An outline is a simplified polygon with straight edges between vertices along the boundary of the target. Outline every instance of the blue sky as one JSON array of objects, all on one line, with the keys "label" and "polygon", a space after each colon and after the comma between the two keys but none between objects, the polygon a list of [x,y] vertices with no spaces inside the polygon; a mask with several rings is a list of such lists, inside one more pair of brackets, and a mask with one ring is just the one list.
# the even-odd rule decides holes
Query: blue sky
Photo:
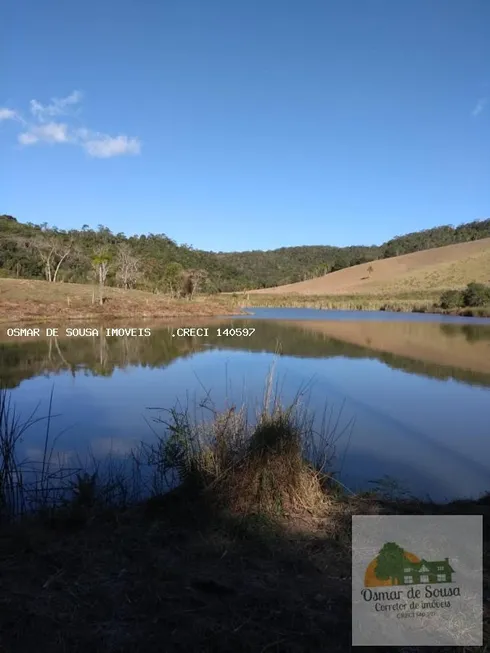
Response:
[{"label": "blue sky", "polygon": [[227,251],[309,244],[377,244],[395,235],[441,224],[455,224],[490,216],[490,3],[486,0],[289,0],[86,0],[82,2],[19,0],[11,5],[1,35],[3,67],[0,99],[1,195],[0,212],[15,215],[20,221],[47,222],[63,228],[104,225],[119,233],[161,233],[199,248]]}]

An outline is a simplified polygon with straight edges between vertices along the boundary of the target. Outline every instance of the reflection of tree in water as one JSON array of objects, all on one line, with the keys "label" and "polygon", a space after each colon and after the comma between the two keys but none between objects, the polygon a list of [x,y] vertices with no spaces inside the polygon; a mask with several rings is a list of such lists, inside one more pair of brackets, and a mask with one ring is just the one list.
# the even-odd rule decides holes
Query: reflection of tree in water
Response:
[{"label": "reflection of tree in water", "polygon": [[490,340],[490,327],[484,326],[479,327],[471,325],[464,325],[462,328],[468,342],[475,342],[485,340]]},{"label": "reflection of tree in water", "polygon": [[446,336],[453,337],[463,334],[469,343],[481,341],[490,340],[490,326],[482,325],[470,325],[466,324],[462,325],[452,324],[443,324],[439,325],[441,330]]},{"label": "reflection of tree in water", "polygon": [[[378,360],[393,369],[437,379],[453,379],[475,385],[490,386],[490,375],[409,358],[334,339],[325,334],[296,325],[275,321],[241,321],[224,320],[221,324],[213,323],[207,338],[189,337],[172,337],[172,327],[153,329],[150,337],[107,336],[102,328],[99,336],[64,338],[0,343],[0,382],[4,387],[15,388],[22,380],[45,374],[59,374],[68,370],[73,374],[82,370],[97,376],[111,376],[115,370],[133,366],[160,368],[167,366],[174,360],[205,350],[209,345],[221,350],[279,353],[279,355],[306,358],[320,358],[343,357],[353,359],[369,358]],[[466,325],[440,324],[441,330],[447,337],[463,333],[472,341],[490,339],[490,327]],[[250,337],[218,337],[215,329],[229,326],[253,326],[257,331]]]},{"label": "reflection of tree in water", "polygon": [[177,358],[186,356],[202,348],[197,346],[197,339],[189,338],[172,338],[170,329],[162,329],[147,338],[122,336],[107,337],[103,329],[98,336],[82,337],[38,339],[20,343],[0,343],[0,384],[4,387],[15,388],[22,380],[45,374],[59,374],[68,370],[73,373],[84,370],[96,376],[111,376],[115,370],[137,365],[153,368],[164,367]]},{"label": "reflection of tree in water", "polygon": [[114,366],[108,364],[108,348],[107,339],[102,329],[100,335],[94,338],[94,356],[95,360],[92,369],[96,376],[111,376],[114,370]]}]

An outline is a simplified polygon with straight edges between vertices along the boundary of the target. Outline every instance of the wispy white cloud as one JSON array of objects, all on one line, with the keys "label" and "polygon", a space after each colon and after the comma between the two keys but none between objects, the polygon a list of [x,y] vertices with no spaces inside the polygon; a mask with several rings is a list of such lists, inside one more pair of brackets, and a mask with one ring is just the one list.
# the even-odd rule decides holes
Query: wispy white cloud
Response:
[{"label": "wispy white cloud", "polygon": [[488,98],[484,97],[485,98],[480,98],[477,102],[473,110],[472,111],[472,115],[473,117],[477,117],[479,115],[483,112],[488,101]]},{"label": "wispy white cloud", "polygon": [[16,111],[5,107],[3,108],[0,107],[0,121],[9,120],[16,120],[18,119],[18,115]]},{"label": "wispy white cloud", "polygon": [[140,153],[141,149],[141,144],[139,139],[122,135],[115,137],[103,134],[99,134],[94,138],[90,138],[82,142],[85,151],[91,156],[98,158],[109,158],[114,156],[118,156],[126,154],[131,154],[135,155]]},{"label": "wispy white cloud", "polygon": [[67,124],[52,122],[46,124],[32,127],[26,132],[19,134],[18,139],[19,142],[24,145],[32,145],[39,142],[54,143],[66,143],[73,142],[71,137],[70,137]]},{"label": "wispy white cloud", "polygon": [[71,94],[64,98],[52,98],[50,104],[44,105],[34,99],[30,101],[30,113],[41,122],[44,122],[55,116],[69,115],[70,109],[81,102],[83,96],[80,91],[75,90]]},{"label": "wispy white cloud", "polygon": [[[29,121],[25,120],[17,110],[5,108],[0,108],[0,120],[14,119],[19,121],[24,127],[23,131],[17,135],[18,142],[23,146],[32,146],[43,143],[54,144],[69,144],[81,147],[88,156],[96,158],[108,158],[125,155],[138,155],[141,151],[141,143],[138,138],[120,134],[116,136],[92,130],[86,127],[74,127],[68,123],[68,118],[73,116],[74,109],[79,105],[83,96],[80,91],[74,91],[69,95],[63,98],[52,98],[49,104],[44,105],[35,99],[30,101],[29,107],[30,113],[34,118]],[[52,119],[57,116],[65,116],[65,122],[57,122]]]},{"label": "wispy white cloud", "polygon": [[31,132],[24,132],[18,135],[18,142],[23,145],[32,145],[38,142],[39,140],[38,136],[37,136]]}]

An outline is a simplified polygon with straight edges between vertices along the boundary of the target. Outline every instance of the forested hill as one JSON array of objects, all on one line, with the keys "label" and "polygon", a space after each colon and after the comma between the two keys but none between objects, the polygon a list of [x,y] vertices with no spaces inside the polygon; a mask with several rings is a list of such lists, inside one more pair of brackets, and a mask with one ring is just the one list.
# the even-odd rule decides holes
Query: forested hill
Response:
[{"label": "forested hill", "polygon": [[442,246],[490,237],[490,219],[475,221],[455,227],[447,225],[396,237],[379,246],[353,246],[340,248],[332,246],[299,246],[266,251],[218,253],[199,250],[187,245],[179,245],[165,234],[151,234],[127,237],[124,233],[115,234],[101,224],[95,231],[84,224],[80,229],[62,230],[43,224],[22,223],[12,216],[0,214],[0,276],[44,279],[54,282],[92,282],[95,275],[105,274],[104,283],[164,292],[180,293],[183,287],[189,287],[195,292],[237,291],[255,288],[263,288],[297,282],[361,263]]}]

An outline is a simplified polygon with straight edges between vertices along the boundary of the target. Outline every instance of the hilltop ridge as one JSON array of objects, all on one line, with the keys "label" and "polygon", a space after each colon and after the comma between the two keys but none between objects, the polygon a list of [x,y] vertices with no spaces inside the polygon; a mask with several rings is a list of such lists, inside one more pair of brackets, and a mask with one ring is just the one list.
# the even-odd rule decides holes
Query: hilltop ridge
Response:
[{"label": "hilltop ridge", "polygon": [[347,247],[320,245],[289,247],[266,251],[220,252],[200,250],[186,244],[180,245],[163,233],[127,236],[123,233],[114,233],[102,224],[92,230],[87,224],[78,229],[63,230],[43,224],[22,223],[12,215],[0,215],[0,276],[31,279],[46,279],[45,257],[52,247],[63,253],[68,252],[61,262],[56,280],[74,283],[90,283],[93,277],[92,259],[102,248],[112,259],[106,281],[106,285],[127,287],[124,275],[118,274],[116,259],[123,249],[123,259],[137,269],[131,287],[152,292],[175,292],[176,282],[185,273],[192,274],[199,286],[198,291],[208,293],[279,287],[320,277],[353,267],[412,253],[490,238],[490,219],[479,220],[462,224],[456,227],[445,225],[393,238],[380,245],[354,245]]}]

